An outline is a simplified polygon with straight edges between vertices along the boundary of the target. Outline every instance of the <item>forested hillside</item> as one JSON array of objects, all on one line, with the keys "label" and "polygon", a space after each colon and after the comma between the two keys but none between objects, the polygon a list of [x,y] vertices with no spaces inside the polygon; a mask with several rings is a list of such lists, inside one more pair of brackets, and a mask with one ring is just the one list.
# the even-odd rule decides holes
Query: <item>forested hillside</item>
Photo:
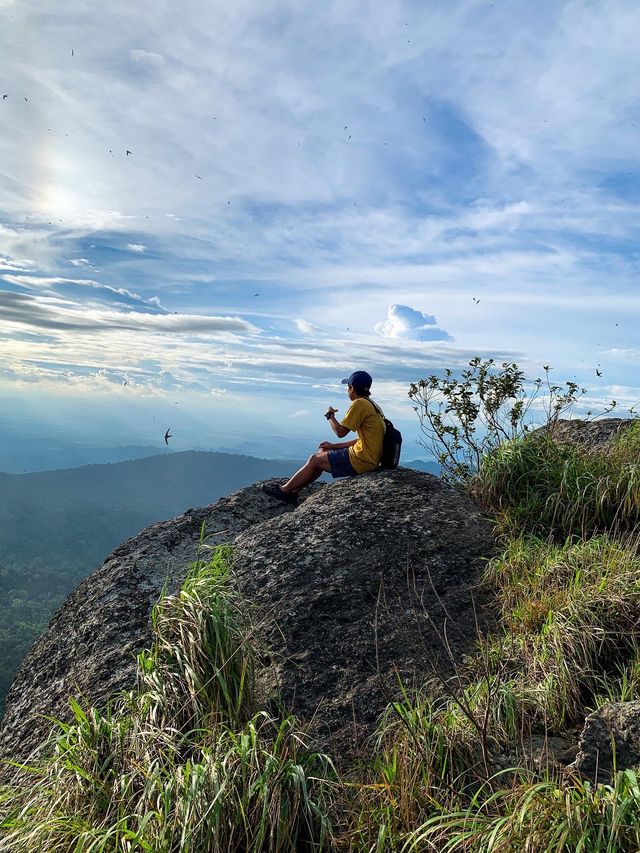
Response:
[{"label": "forested hillside", "polygon": [[183,452],[106,465],[97,465],[31,474],[0,474],[0,716],[4,710],[4,698],[16,669],[28,648],[41,632],[63,599],[120,543],[153,522],[171,517],[192,506],[206,505],[257,480],[290,474],[299,463],[211,452]]}]

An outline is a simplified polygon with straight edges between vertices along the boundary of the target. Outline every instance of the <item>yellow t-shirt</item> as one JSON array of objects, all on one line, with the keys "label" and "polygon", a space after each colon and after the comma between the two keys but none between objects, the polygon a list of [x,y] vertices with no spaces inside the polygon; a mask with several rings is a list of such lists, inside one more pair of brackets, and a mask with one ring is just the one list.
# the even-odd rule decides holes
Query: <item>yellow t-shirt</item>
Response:
[{"label": "yellow t-shirt", "polygon": [[358,436],[357,443],[349,448],[349,460],[353,468],[360,474],[376,469],[379,464],[382,452],[383,437],[385,428],[383,419],[371,402],[365,398],[358,398],[353,401],[340,425],[352,431],[356,431]]}]

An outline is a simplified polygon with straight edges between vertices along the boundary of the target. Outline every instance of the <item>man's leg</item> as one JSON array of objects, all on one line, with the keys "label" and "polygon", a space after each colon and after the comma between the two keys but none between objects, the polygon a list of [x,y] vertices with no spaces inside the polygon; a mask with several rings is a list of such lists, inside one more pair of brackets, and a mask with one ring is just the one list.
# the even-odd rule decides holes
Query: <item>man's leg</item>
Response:
[{"label": "man's leg", "polygon": [[331,472],[327,451],[318,451],[311,455],[307,461],[285,484],[281,486],[281,490],[286,493],[296,492],[305,486],[319,478],[323,472]]}]

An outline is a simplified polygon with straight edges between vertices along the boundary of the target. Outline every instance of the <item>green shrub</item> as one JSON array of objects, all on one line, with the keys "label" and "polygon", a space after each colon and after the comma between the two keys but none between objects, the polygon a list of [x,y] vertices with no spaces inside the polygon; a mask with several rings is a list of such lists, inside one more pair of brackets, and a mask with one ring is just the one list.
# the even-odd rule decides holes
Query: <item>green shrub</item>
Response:
[{"label": "green shrub", "polygon": [[[434,375],[411,384],[408,394],[414,405],[425,440],[420,442],[440,463],[445,479],[465,485],[477,474],[485,458],[506,442],[522,438],[532,427],[533,404],[544,417],[540,425],[550,426],[571,409],[578,398],[587,392],[569,380],[563,386],[551,383],[549,375],[550,367],[544,366],[545,378],[528,383],[517,364],[505,362],[498,369],[493,359],[483,360],[476,356],[457,377],[448,368],[441,379]],[[616,406],[613,400],[607,412]]]}]

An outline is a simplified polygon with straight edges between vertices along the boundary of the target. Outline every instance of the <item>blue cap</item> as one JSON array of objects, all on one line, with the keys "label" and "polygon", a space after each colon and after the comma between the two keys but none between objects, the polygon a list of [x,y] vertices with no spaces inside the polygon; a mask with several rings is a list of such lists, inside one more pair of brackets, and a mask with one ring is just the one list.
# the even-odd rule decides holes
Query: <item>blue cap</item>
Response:
[{"label": "blue cap", "polygon": [[346,384],[360,388],[369,389],[372,383],[372,377],[365,371],[355,371],[347,378],[343,379],[341,384]]}]

